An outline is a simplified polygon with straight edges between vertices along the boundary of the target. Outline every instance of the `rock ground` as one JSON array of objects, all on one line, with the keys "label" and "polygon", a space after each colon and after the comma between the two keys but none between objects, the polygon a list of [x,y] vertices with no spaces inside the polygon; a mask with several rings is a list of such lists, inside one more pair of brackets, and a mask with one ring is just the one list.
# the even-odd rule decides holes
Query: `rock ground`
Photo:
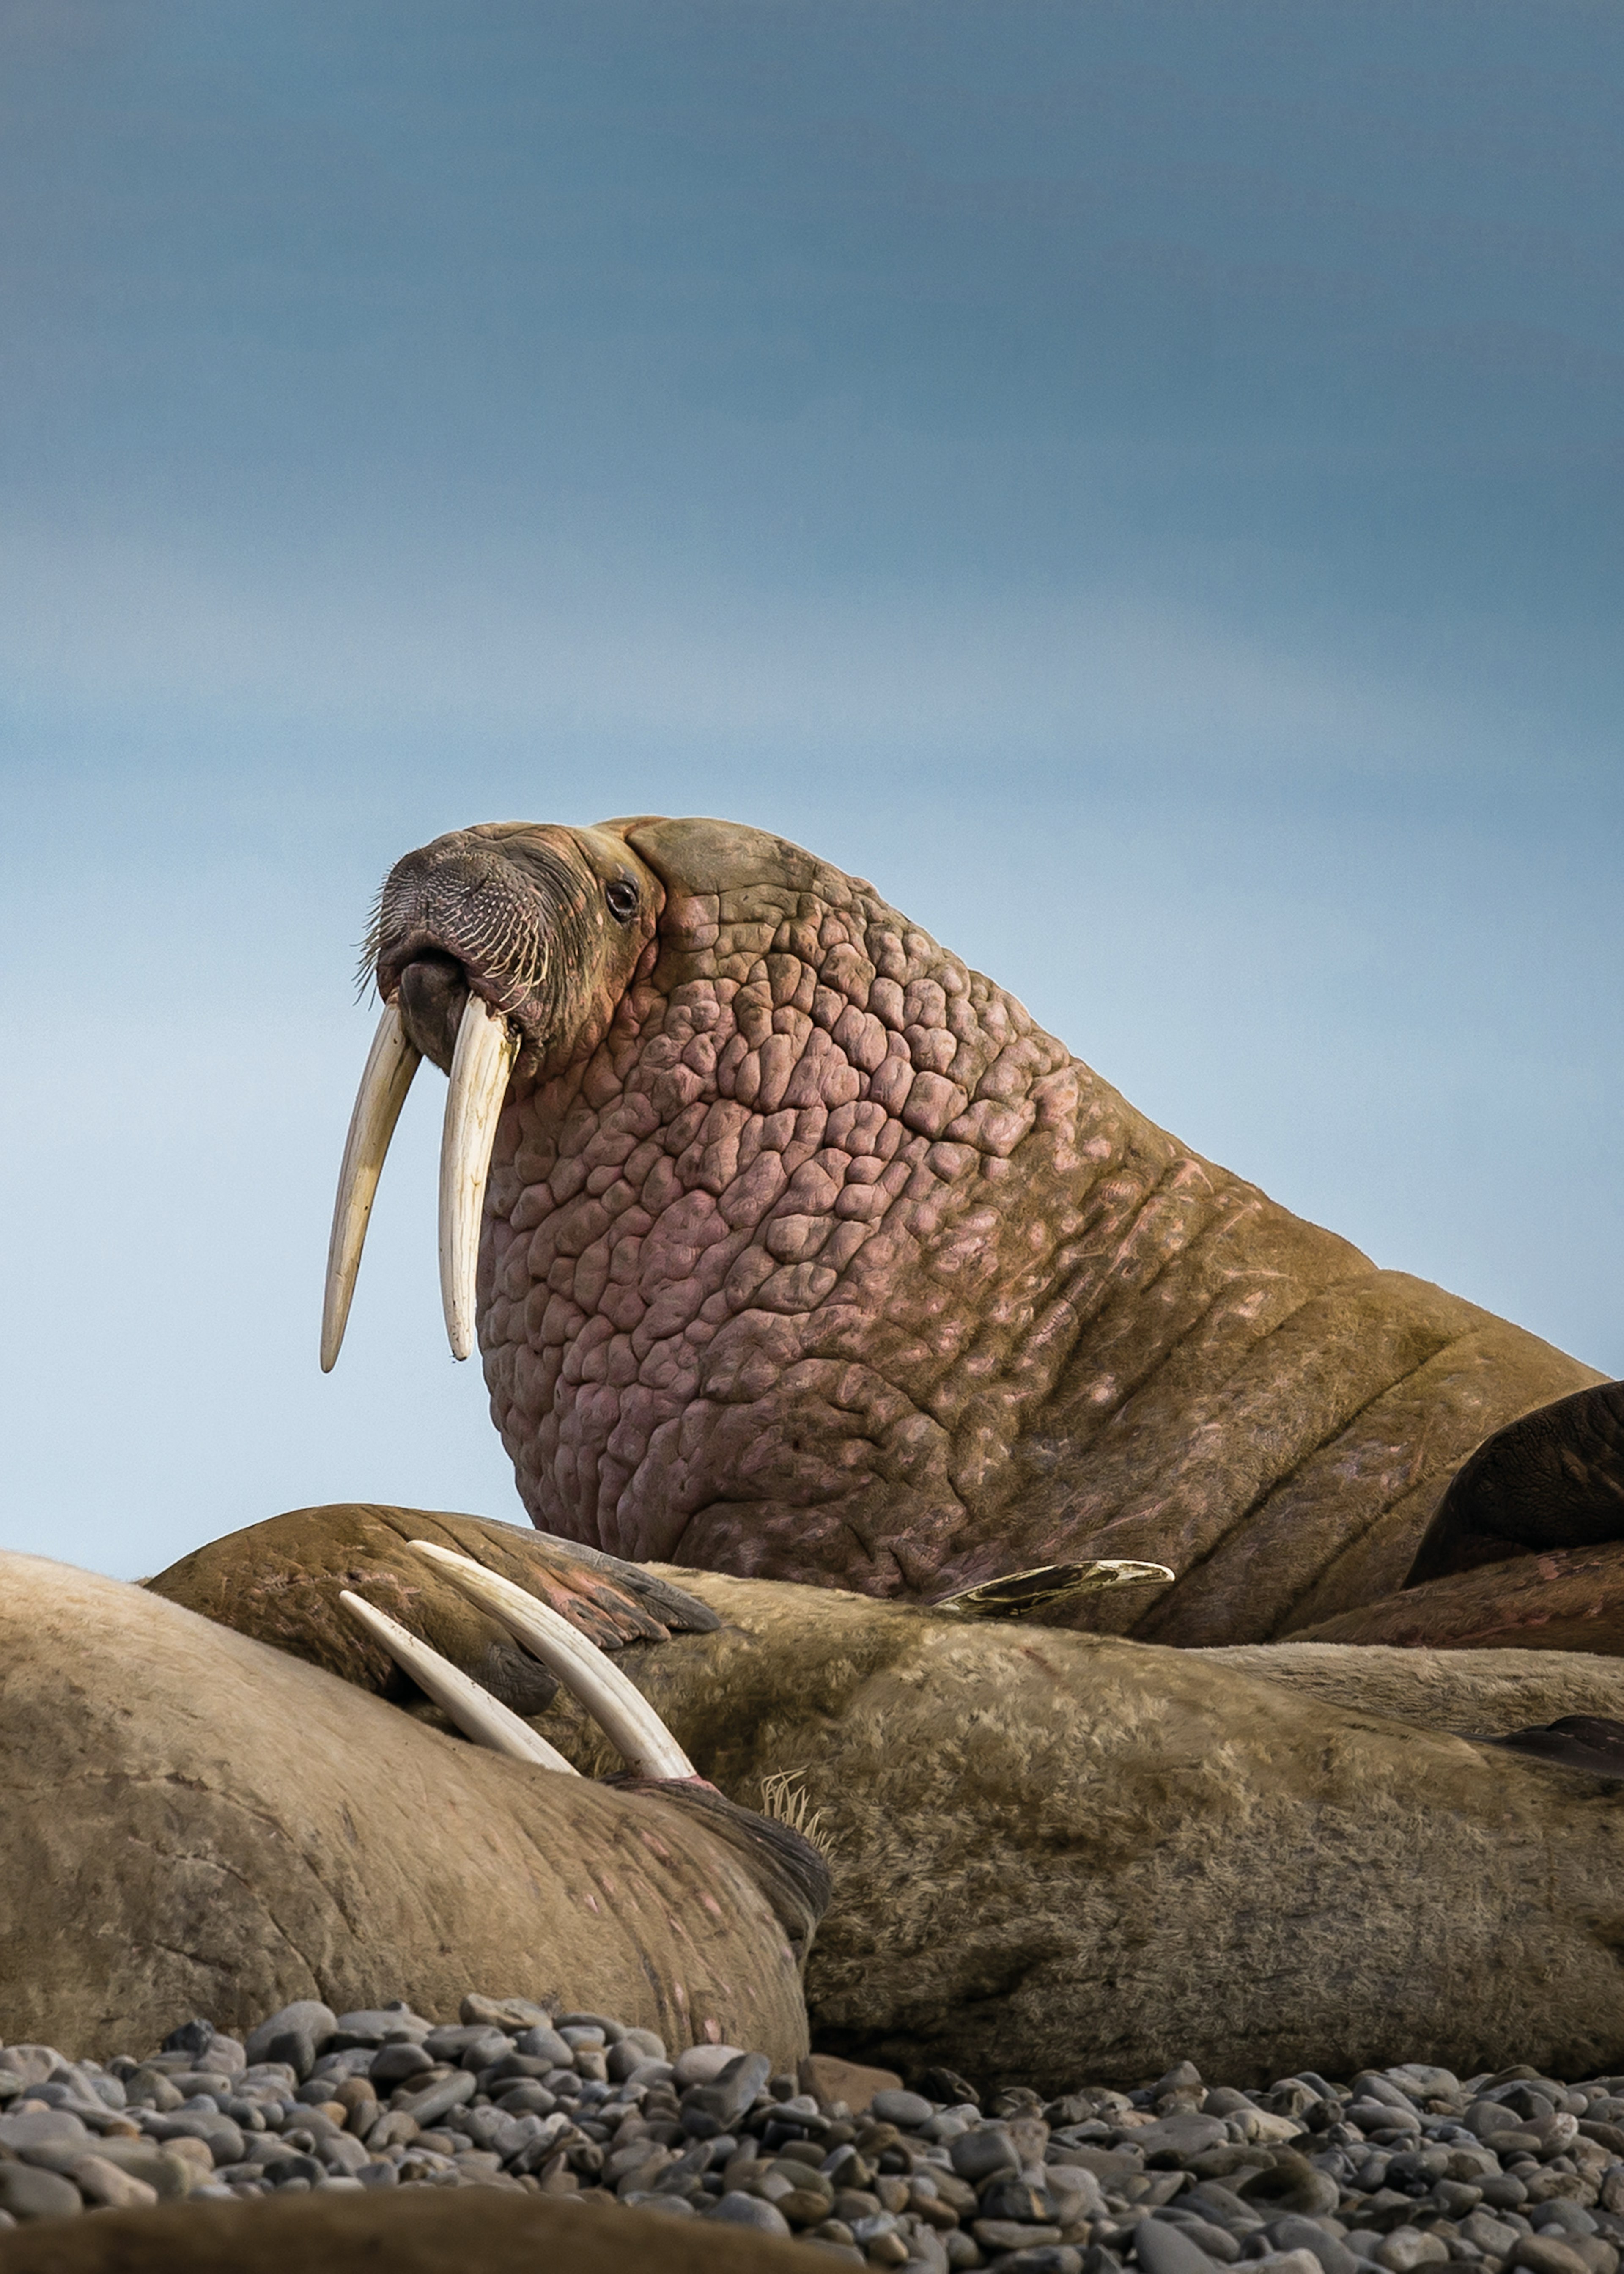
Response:
[{"label": "rock ground", "polygon": [[1257,2091],[1207,2083],[1187,2061],[1130,2093],[1083,2082],[1056,2100],[1013,2086],[981,2097],[966,2080],[937,2068],[912,2082],[816,2055],[792,2076],[749,2049],[703,2044],[670,2058],[658,2037],[600,2014],[550,2012],[524,1999],[469,1994],[454,2025],[439,2025],[402,2004],[340,2015],[314,1999],[285,2007],[237,2041],[194,2019],[147,2056],[76,2061],[41,2044],[0,2050],[0,2230],[160,2206],[466,2186],[631,2207],[809,2244],[850,2260],[922,2274],[990,2265],[1004,2274],[1206,2274],[1247,2261],[1276,2274],[1403,2274],[1460,2261],[1494,2274],[1617,2274],[1624,2235],[1624,2075],[1570,2083],[1521,2065],[1466,2079],[1419,2061],[1335,2082],[1307,2071]]}]

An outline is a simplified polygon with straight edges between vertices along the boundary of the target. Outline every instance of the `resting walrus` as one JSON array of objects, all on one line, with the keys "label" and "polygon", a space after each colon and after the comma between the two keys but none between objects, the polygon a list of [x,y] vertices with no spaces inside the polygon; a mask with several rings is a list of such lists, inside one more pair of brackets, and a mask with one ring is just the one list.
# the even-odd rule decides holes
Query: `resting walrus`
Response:
[{"label": "resting walrus", "polygon": [[[583,2000],[658,2030],[671,2043],[745,2041],[792,2062],[807,2048],[800,1969],[828,1887],[822,1859],[789,1828],[726,1802],[675,1752],[606,1786],[537,1761],[495,1758],[489,1721],[477,1747],[460,1743],[312,1664],[146,1589],[22,1555],[0,1555],[0,2044],[50,2040],[101,2057],[155,2039],[192,2012],[234,2030],[293,1999],[314,1996],[353,2010],[402,1995],[443,2017],[470,1986],[523,1983],[526,1996]],[[401,1608],[401,1536],[355,1510],[335,1585],[358,1581],[365,1597]],[[478,1633],[448,1615],[440,1568],[421,1558],[428,1615],[412,1621],[480,1661]],[[417,1518],[411,1535],[479,1546],[487,1570],[515,1568],[504,1545],[466,1519]],[[628,1758],[672,1745],[656,1724],[630,1724],[612,1709],[604,1715]],[[358,1642],[345,1669],[374,1684],[369,1647]],[[708,1619],[698,1604],[693,1619],[647,1623],[650,1639]],[[325,1655],[320,1623],[307,1621],[305,1659]],[[553,1686],[532,1660],[531,1689]]]},{"label": "resting walrus", "polygon": [[639,818],[585,829],[505,824],[453,832],[396,863],[380,896],[371,959],[386,1009],[356,1111],[335,1221],[322,1358],[336,1356],[378,1169],[419,1052],[452,1073],[441,1183],[441,1276],[455,1349],[471,1347],[475,1257],[485,1374],[525,1507],[538,1527],[620,1555],[927,1600],[1023,1566],[1080,1558],[1159,1559],[1175,1582],[1093,1600],[1092,1622],[1185,1646],[1272,1639],[1350,1613],[1402,1587],[1446,1485],[1476,1445],[1518,1416],[1599,1382],[1597,1373],[1468,1302],[1371,1261],[1157,1129],[996,987],[849,877],[777,837],[720,821]]},{"label": "resting walrus", "polygon": [[[1624,2060],[1624,1920],[1617,1897],[1624,1847],[1618,1777],[1624,1663],[1576,1653],[1352,1649],[1294,1643],[1191,1653],[759,1580],[673,1571],[650,1577],[706,1607],[681,1632],[627,1637],[616,1656],[691,1762],[737,1804],[748,1832],[766,1785],[793,1778],[828,1846],[832,1889],[804,1977],[813,2043],[916,2075],[937,2061],[983,2084],[1021,2082],[1058,2094],[1087,2079],[1134,2083],[1189,2057],[1208,2075],[1265,2083],[1304,2065],[1337,2075],[1418,2058],[1468,2074],[1521,2057],[1560,2074],[1590,2074]],[[178,1602],[304,1651],[371,1688],[379,1677],[338,1608],[341,1586],[398,1605],[403,1539],[452,1540],[528,1590],[548,1583],[520,1554],[524,1535],[463,1517],[339,1505],[273,1519],[200,1549],[152,1585]],[[494,1946],[487,1892],[417,1806],[409,1847],[437,1887],[458,1888],[455,1963]],[[616,1761],[561,1693],[534,1725],[591,1775]],[[380,1765],[432,1736],[373,1698],[356,1697],[356,1725]],[[455,1650],[474,1649],[430,1584],[402,1615]],[[282,1683],[331,1695],[332,1675],[285,1658]],[[628,1921],[620,1900],[608,1904],[596,1980]],[[1578,1717],[1603,1757],[1576,1758],[1560,1726]],[[1555,1739],[1528,1736],[1503,1743],[1531,1720],[1559,1723]]]}]

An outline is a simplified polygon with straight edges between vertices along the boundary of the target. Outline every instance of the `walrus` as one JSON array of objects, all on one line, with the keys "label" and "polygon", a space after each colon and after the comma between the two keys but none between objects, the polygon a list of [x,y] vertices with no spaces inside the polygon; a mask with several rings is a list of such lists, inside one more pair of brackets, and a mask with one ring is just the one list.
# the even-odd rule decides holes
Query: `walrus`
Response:
[{"label": "walrus", "polygon": [[[1096,1558],[1161,1562],[1170,1581],[1052,1606],[1043,1616],[1188,1647],[1267,1641],[1357,1616],[1402,1590],[1415,1637],[1451,1638],[1450,1578],[1479,1559],[1473,1522],[1429,1532],[1445,1491],[1475,1447],[1532,1411],[1594,1390],[1602,1375],[1479,1306],[1371,1260],[1157,1128],[996,986],[885,903],[872,886],[771,833],[724,821],[638,817],[583,828],[512,823],[456,830],[398,861],[382,886],[366,957],[385,1006],[350,1129],[330,1252],[321,1359],[336,1359],[388,1133],[423,1056],[450,1075],[440,1184],[441,1283],[454,1352],[480,1347],[492,1404],[527,1513],[541,1530],[627,1558],[808,1583],[918,1603],[1034,1566]],[[1590,1586],[1587,1531],[1545,1540],[1531,1537],[1548,1577]]]},{"label": "walrus", "polygon": [[[651,1717],[611,1713],[615,1782],[584,1779],[517,1719],[525,1758],[498,1758],[492,1731],[508,1709],[486,1699],[472,1745],[372,1694],[372,1632],[353,1629],[363,1686],[142,1587],[9,1553],[0,1566],[0,2042],[46,2041],[100,2059],[154,2042],[190,2013],[233,2031],[301,1997],[353,2011],[403,1995],[432,2016],[450,2015],[470,1987],[583,2001],[658,2031],[673,2047],[707,2040],[757,2045],[791,2066],[808,2048],[801,1968],[829,1886],[822,1856],[790,1826],[731,1803],[702,1780]],[[398,1601],[397,1535],[379,1530],[371,1557],[355,1544],[332,1585]],[[425,1560],[424,1597],[447,1596],[446,1565]],[[481,1628],[444,1614],[458,1646],[477,1645]],[[416,1526],[444,1558],[446,1527]],[[500,1584],[506,1558],[497,1546],[485,1568]]]},{"label": "walrus", "polygon": [[[1088,2080],[1132,2086],[1188,2057],[1208,2076],[1262,2084],[1306,2066],[1334,2075],[1422,2058],[1466,2074],[1522,2057],[1559,2074],[1590,2074],[1624,2064],[1624,1922],[1616,1896],[1624,1860],[1624,1663],[1577,1652],[1443,1651],[1288,1642],[1192,1651],[804,1585],[657,1567],[648,1578],[710,1615],[624,1639],[613,1653],[695,1768],[744,1811],[787,1786],[826,1850],[831,1886],[803,1977],[812,2043],[915,2076],[941,2063],[986,2088],[1018,2082],[1058,2095]],[[524,1589],[521,1534],[461,1517],[339,1505],[274,1519],[200,1549],[155,1583],[176,1599],[293,1643],[290,1593],[310,1653],[369,1688],[380,1675],[341,1600],[353,1588],[464,1651],[484,1647],[435,1594],[462,1549]],[[583,1713],[561,1691],[525,1723],[594,1778],[617,1764]],[[403,1540],[445,1540],[413,1602],[399,1603]],[[423,1859],[454,1885],[456,1859],[425,1833]],[[357,1695],[371,1731],[389,1704]],[[485,1933],[470,1890],[470,1932]],[[538,1565],[530,1589],[557,1584]]]}]

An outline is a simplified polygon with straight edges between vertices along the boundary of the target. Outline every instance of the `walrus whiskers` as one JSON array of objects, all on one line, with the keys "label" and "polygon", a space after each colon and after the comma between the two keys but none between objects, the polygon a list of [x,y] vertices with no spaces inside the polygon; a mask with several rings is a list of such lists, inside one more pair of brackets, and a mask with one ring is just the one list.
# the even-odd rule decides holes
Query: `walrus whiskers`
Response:
[{"label": "walrus whiskers", "polygon": [[403,1102],[422,1057],[407,1035],[397,1005],[385,1005],[361,1079],[348,1133],[335,1199],[326,1276],[320,1352],[321,1371],[331,1372],[342,1343],[370,1214],[380,1172]]},{"label": "walrus whiskers", "polygon": [[440,1565],[462,1593],[500,1621],[508,1632],[554,1674],[594,1719],[636,1775],[656,1780],[695,1780],[697,1772],[655,1711],[624,1673],[555,1611],[508,1580],[468,1558],[426,1540],[413,1540],[409,1545]]},{"label": "walrus whiskers", "polygon": [[351,1617],[378,1640],[401,1667],[471,1741],[505,1756],[565,1774],[579,1774],[574,1765],[504,1704],[390,1616],[348,1589],[340,1591],[338,1600]]}]

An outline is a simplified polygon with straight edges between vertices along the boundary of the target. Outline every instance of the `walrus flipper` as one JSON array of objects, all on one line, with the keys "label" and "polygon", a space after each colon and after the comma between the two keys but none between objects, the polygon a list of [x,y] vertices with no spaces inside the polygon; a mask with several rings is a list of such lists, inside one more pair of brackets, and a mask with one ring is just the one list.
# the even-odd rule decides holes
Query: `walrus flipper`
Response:
[{"label": "walrus flipper", "polygon": [[1481,1565],[1545,1551],[1593,1547],[1624,1538],[1624,1382],[1612,1381],[1587,1388],[1531,1412],[1492,1434],[1463,1463],[1447,1488],[1424,1535],[1405,1582],[1408,1589]]}]

